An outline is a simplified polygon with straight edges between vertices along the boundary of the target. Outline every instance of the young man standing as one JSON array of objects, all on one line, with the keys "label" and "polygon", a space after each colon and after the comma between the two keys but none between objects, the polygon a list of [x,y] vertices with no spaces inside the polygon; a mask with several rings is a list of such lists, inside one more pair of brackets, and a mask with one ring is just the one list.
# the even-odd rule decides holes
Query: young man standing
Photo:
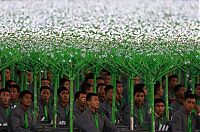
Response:
[{"label": "young man standing", "polygon": [[8,119],[11,113],[11,109],[9,105],[10,101],[10,93],[8,89],[1,89],[0,92],[0,123],[1,125],[6,124],[8,124]]},{"label": "young man standing", "polygon": [[10,90],[9,88],[10,92],[10,99],[11,107],[12,109],[15,108],[18,104],[19,106],[19,99],[20,89],[18,85],[17,84],[13,84],[11,85],[10,86]]},{"label": "young man standing", "polygon": [[33,118],[32,111],[30,109],[32,101],[32,95],[30,91],[26,90],[25,90],[21,92],[19,96],[20,102],[20,103],[17,107],[13,109],[11,116],[11,122],[10,127],[11,125],[11,131],[14,132],[31,132],[33,128]]},{"label": "young man standing", "polygon": [[105,100],[105,89],[106,85],[103,83],[101,83],[97,85],[97,92],[100,103],[103,103]]},{"label": "young man standing", "polygon": [[75,119],[78,119],[84,111],[87,106],[86,97],[86,93],[82,91],[78,91],[77,93],[76,91],[75,98],[74,111]]},{"label": "young man standing", "polygon": [[80,131],[81,132],[85,131],[90,132],[102,132],[107,131],[114,132],[118,132],[118,130],[116,126],[112,124],[111,123],[107,118],[107,117],[102,114],[98,113],[99,105],[98,95],[94,93],[89,93],[86,98],[88,105],[88,107],[83,113],[80,117],[77,123],[77,125]]},{"label": "young man standing", "polygon": [[185,94],[185,99],[183,103],[183,107],[182,105],[181,107],[178,111],[173,114],[172,119],[172,131],[175,132],[185,132],[194,131],[199,125],[198,123],[197,125],[197,120],[199,120],[200,118],[200,110],[198,109],[197,108],[196,114],[192,112],[196,107],[196,95],[192,94],[188,93],[190,94]]},{"label": "young man standing", "polygon": [[123,87],[122,82],[117,80],[116,83],[116,104],[118,111],[120,111],[124,110],[127,104],[125,99],[122,94],[123,92]]}]

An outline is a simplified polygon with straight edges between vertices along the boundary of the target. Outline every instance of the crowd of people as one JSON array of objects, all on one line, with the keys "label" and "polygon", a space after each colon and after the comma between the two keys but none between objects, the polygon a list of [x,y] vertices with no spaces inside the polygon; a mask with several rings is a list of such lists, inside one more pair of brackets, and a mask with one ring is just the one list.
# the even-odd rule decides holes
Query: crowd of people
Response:
[{"label": "crowd of people", "polygon": [[[69,102],[70,100],[69,96],[70,88],[70,80],[64,77],[60,79],[60,86],[57,90],[58,99],[56,101],[56,116],[54,116],[54,106],[55,102],[52,97],[54,92],[53,83],[50,72],[48,72],[47,78],[42,78],[40,90],[38,93],[37,106],[34,106],[33,101],[33,94],[34,90],[32,73],[29,71],[27,74],[27,83],[26,81],[27,89],[22,91],[18,82],[10,79],[11,73],[9,69],[6,69],[6,83],[5,87],[0,87],[0,126],[7,126],[7,131],[12,132],[25,132],[34,131],[38,124],[53,124],[53,119],[56,118],[56,126],[63,125],[69,127],[70,123],[70,106]],[[85,75],[80,87],[77,91],[76,87],[73,91],[74,93],[73,122],[74,126],[81,132],[119,132],[118,126],[130,126],[131,122],[131,106],[129,100],[127,92],[124,88],[126,86],[127,80],[123,78],[116,81],[116,96],[114,97],[114,88],[111,82],[111,76],[109,72],[110,71],[102,70],[96,80],[96,87],[97,89],[96,94],[93,90],[94,86],[94,77],[92,73],[88,73]],[[191,91],[183,85],[179,83],[178,76],[176,75],[169,75],[168,79],[169,81],[168,87],[169,95],[169,105],[166,107],[165,100],[165,85],[164,80],[161,82],[157,81],[154,85],[154,91],[155,129],[158,130],[176,132],[187,132],[200,129],[200,84],[195,84],[195,91]],[[151,110],[148,103],[148,88],[139,77],[133,78],[134,90],[134,104],[133,119],[134,129],[138,129],[150,130],[151,124]],[[113,98],[117,99],[115,100],[116,109],[114,114],[116,118],[114,123],[112,119],[113,109]],[[34,119],[34,107],[37,107],[36,119]],[[169,109],[169,119],[167,118],[166,109]],[[1,76],[0,80],[2,85],[2,72],[0,72]],[[18,77],[20,81],[20,75]]]}]

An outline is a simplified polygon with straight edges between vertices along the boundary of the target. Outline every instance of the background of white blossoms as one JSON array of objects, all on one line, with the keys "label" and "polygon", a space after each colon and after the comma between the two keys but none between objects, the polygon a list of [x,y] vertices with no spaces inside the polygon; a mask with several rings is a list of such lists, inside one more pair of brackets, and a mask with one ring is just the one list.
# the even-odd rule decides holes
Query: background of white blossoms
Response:
[{"label": "background of white blossoms", "polygon": [[195,51],[199,52],[200,46],[200,36],[199,5],[198,0],[118,0],[70,0],[48,1],[39,1],[30,0],[26,1],[0,1],[0,39],[1,49],[11,47],[18,45],[24,51],[42,50],[46,51],[61,48],[71,47],[79,49],[80,47],[84,51],[100,52],[109,50],[115,47],[119,52],[125,52],[129,53],[133,51],[141,53],[157,54],[168,53],[176,51],[187,52]]}]

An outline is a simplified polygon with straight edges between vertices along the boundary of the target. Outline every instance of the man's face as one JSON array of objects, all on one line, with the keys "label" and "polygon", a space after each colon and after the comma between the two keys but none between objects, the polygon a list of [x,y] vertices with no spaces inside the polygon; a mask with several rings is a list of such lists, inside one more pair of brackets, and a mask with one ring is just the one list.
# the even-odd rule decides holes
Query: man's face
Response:
[{"label": "man's face", "polygon": [[136,93],[134,98],[137,105],[139,106],[143,105],[144,101],[144,93],[142,92],[138,92]]},{"label": "man's face", "polygon": [[181,87],[178,92],[178,96],[180,99],[184,99],[184,94],[186,90],[184,87]]},{"label": "man's face", "polygon": [[41,97],[45,104],[47,104],[49,102],[51,94],[49,89],[43,89],[41,92]]},{"label": "man's face", "polygon": [[176,78],[171,78],[170,83],[170,85],[173,89],[178,83],[178,79]]},{"label": "man's face", "polygon": [[133,79],[134,83],[134,85],[136,85],[140,83],[140,78],[138,76]]},{"label": "man's face", "polygon": [[62,91],[61,90],[60,97],[61,102],[66,103],[70,102],[69,101],[69,92],[66,90]]},{"label": "man's face", "polygon": [[99,103],[98,96],[92,96],[91,99],[91,101],[89,101],[89,107],[93,108],[94,109],[98,109],[99,107]]},{"label": "man's face", "polygon": [[101,83],[104,83],[104,80],[102,79],[98,79],[97,81],[97,85]]},{"label": "man's face", "polygon": [[198,96],[200,96],[200,86],[197,86],[196,89],[195,94]]},{"label": "man's face", "polygon": [[105,86],[99,86],[98,89],[98,93],[101,97],[105,97]]},{"label": "man's face", "polygon": [[143,87],[144,95],[147,96],[148,92],[148,90],[146,86]]},{"label": "man's face", "polygon": [[42,82],[42,86],[46,86],[50,87],[50,81],[48,80],[42,80],[41,84]]},{"label": "man's face", "polygon": [[87,81],[90,85],[94,85],[94,79],[88,79],[88,81]]},{"label": "man's face", "polygon": [[184,102],[184,106],[187,111],[190,112],[196,107],[196,99],[194,98],[187,98]]},{"label": "man's face", "polygon": [[158,94],[161,98],[163,95],[163,89],[161,85],[158,92]]},{"label": "man's face", "polygon": [[11,78],[11,74],[9,69],[6,69],[6,80],[10,80]]},{"label": "man's face", "polygon": [[112,101],[113,93],[113,89],[110,89],[107,93],[106,98],[107,100]]},{"label": "man's face", "polygon": [[70,89],[70,83],[71,82],[68,81],[64,82],[63,86],[64,84],[64,88],[65,86],[69,91]]},{"label": "man's face", "polygon": [[10,91],[10,99],[13,100],[18,100],[19,94],[18,90],[16,89],[18,88],[12,88],[11,86]]},{"label": "man's face", "polygon": [[30,107],[31,105],[32,100],[32,96],[29,94],[25,94],[21,100],[21,104],[27,107]]},{"label": "man's face", "polygon": [[163,114],[165,107],[163,102],[158,102],[160,103],[156,103],[155,106],[155,113],[160,116],[163,115]]},{"label": "man's face", "polygon": [[27,75],[27,80],[30,84],[31,83],[33,79],[33,75],[32,72],[28,72]]},{"label": "man's face", "polygon": [[8,92],[2,92],[0,95],[0,99],[2,104],[5,105],[9,105],[10,97],[10,93]]},{"label": "man's face", "polygon": [[89,93],[93,93],[93,87],[91,85],[90,89],[87,89],[86,91],[87,95]]},{"label": "man's face", "polygon": [[86,94],[84,94],[80,93],[80,95],[78,99],[78,104],[82,107],[87,107],[86,96]]},{"label": "man's face", "polygon": [[117,83],[116,92],[118,95],[122,95],[123,91],[123,88],[122,83]]},{"label": "man's face", "polygon": [[104,75],[104,81],[106,85],[110,85],[111,81],[111,76],[107,75]]}]

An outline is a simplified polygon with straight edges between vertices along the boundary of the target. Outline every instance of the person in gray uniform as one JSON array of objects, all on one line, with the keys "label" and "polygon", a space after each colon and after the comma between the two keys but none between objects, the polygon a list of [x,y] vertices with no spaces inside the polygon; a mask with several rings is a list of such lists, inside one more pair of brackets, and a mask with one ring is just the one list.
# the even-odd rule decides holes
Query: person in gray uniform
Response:
[{"label": "person in gray uniform", "polygon": [[176,100],[175,101],[171,106],[171,112],[174,113],[179,110],[179,108],[183,105],[184,99],[184,94],[186,90],[182,84],[177,84],[174,89],[175,96]]},{"label": "person in gray uniform", "polygon": [[19,106],[19,98],[20,90],[19,85],[15,84],[11,84],[13,85],[10,85],[9,89],[10,93],[10,104],[12,109],[16,107],[18,104]]},{"label": "person in gray uniform", "polygon": [[103,114],[98,111],[99,107],[99,103],[98,96],[96,93],[88,93],[86,99],[88,103],[88,107],[82,114],[78,120],[77,125],[78,129],[79,127],[80,132],[109,132],[107,131],[114,132],[118,132],[118,130],[116,126],[112,124],[111,123],[107,117]]},{"label": "person in gray uniform", "polygon": [[11,111],[11,107],[9,106],[10,100],[10,93],[8,89],[2,88],[4,89],[0,89],[0,125],[3,126],[8,126],[8,119],[10,115]]},{"label": "person in gray uniform", "polygon": [[[57,107],[57,117],[56,121],[58,125],[62,125],[69,126],[69,113],[70,115],[69,110],[69,92],[67,88],[65,87],[61,87],[57,90],[59,91],[57,92],[59,97]],[[53,120],[52,116],[51,119],[52,120]]]},{"label": "person in gray uniform", "polygon": [[40,94],[41,92],[40,98],[38,104],[38,122],[41,123],[41,122],[50,123],[51,119],[50,121],[51,108],[53,108],[51,103],[50,100],[51,94],[50,87],[46,86],[42,86],[40,89]]},{"label": "person in gray uniform", "polygon": [[182,106],[181,107],[178,111],[173,114],[172,119],[172,132],[184,132],[195,131],[195,130],[200,124],[197,124],[197,120],[199,120],[200,118],[200,110],[198,109],[196,109],[196,112],[194,111],[196,107],[196,96],[193,94],[187,93],[189,94],[185,94],[185,99]]},{"label": "person in gray uniform", "polygon": [[75,99],[74,110],[74,114],[75,120],[78,119],[78,116],[79,118],[84,111],[87,106],[86,97],[86,93],[82,91],[77,91],[79,92],[76,92],[75,97],[74,101]]},{"label": "person in gray uniform", "polygon": [[[147,115],[148,115],[148,111],[147,107],[144,103],[144,97],[145,95],[142,85],[141,85],[137,84],[139,85],[135,85],[134,90],[134,128],[136,129],[140,129],[145,127],[146,125],[143,124],[146,122],[144,122]],[[130,106],[129,106],[127,107],[126,107],[124,112],[123,115],[123,119],[122,124],[128,126],[130,125]],[[140,87],[137,86],[142,86]]]},{"label": "person in gray uniform", "polygon": [[10,126],[11,126],[11,130],[9,131],[16,132],[31,132],[33,128],[33,115],[31,110],[30,109],[31,104],[32,100],[32,95],[30,91],[26,90],[25,90],[21,92],[19,96],[20,102],[20,104],[16,107],[13,109],[11,116],[10,123],[9,127]]}]

